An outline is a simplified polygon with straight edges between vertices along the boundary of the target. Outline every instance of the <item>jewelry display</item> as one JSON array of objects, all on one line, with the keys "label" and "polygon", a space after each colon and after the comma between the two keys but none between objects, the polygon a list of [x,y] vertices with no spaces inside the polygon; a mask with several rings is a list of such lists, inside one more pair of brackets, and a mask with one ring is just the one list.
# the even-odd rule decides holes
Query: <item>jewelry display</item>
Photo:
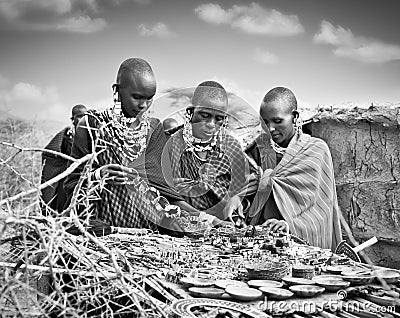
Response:
[{"label": "jewelry display", "polygon": [[135,169],[131,168],[131,174],[135,176],[124,184],[128,186],[133,185],[137,189],[143,193],[143,200],[148,204],[152,204],[157,211],[162,211],[164,216],[168,218],[172,218],[176,220],[183,230],[187,232],[192,232],[195,230],[199,230],[204,227],[205,228],[208,226],[205,224],[199,228],[199,223],[207,221],[211,223],[211,219],[203,216],[205,215],[193,216],[188,212],[183,210],[178,206],[170,204],[168,200],[163,196],[161,196],[159,191],[155,188],[150,186],[140,177],[138,173]]}]

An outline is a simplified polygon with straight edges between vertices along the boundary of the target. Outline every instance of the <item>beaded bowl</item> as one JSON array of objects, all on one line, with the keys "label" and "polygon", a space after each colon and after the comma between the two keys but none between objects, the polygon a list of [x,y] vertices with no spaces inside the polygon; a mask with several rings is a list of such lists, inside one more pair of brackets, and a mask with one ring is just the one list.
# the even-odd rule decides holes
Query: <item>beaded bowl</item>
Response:
[{"label": "beaded bowl", "polygon": [[266,262],[245,263],[245,267],[247,271],[247,275],[250,280],[260,279],[267,280],[280,280],[289,273],[289,263],[285,261],[264,261]]}]

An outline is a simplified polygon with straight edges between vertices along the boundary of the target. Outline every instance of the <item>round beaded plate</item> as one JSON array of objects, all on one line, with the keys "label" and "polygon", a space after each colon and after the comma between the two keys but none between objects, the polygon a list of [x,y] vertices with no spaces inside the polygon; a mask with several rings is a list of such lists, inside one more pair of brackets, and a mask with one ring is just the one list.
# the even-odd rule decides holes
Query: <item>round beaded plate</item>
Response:
[{"label": "round beaded plate", "polygon": [[239,312],[244,314],[252,318],[272,318],[269,315],[248,305],[229,301],[213,299],[205,298],[198,298],[194,299],[186,299],[178,300],[171,305],[171,309],[175,315],[179,317],[190,318],[197,318],[191,310],[192,308],[202,306],[218,307],[227,309]]}]

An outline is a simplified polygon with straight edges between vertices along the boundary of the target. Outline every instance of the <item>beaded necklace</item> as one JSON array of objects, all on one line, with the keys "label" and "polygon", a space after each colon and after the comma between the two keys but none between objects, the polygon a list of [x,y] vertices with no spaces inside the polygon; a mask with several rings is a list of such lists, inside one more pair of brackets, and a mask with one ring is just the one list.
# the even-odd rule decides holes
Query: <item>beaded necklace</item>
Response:
[{"label": "beaded necklace", "polygon": [[287,148],[283,147],[280,146],[271,139],[270,140],[271,146],[276,153],[284,155]]},{"label": "beaded necklace", "polygon": [[203,141],[202,139],[194,137],[192,133],[192,127],[191,123],[187,123],[185,122],[183,130],[183,138],[186,145],[186,151],[197,152],[211,151],[216,145],[217,141],[216,134],[215,134],[207,141]]},{"label": "beaded necklace", "polygon": [[[127,118],[123,115],[122,111],[118,106],[117,102],[114,107],[106,112],[107,114],[109,122],[103,128],[107,134],[111,137],[113,142],[116,146],[117,150],[124,153],[128,161],[132,162],[138,158],[145,150],[147,146],[147,137],[150,125],[147,113],[145,113],[139,118]],[[132,127],[136,120],[140,122],[136,127],[132,128]]]},{"label": "beaded necklace", "polygon": [[[273,149],[276,153],[284,155],[286,150],[287,150],[287,147],[282,147],[278,145],[278,144],[274,142],[272,138],[270,138],[270,144]],[[295,133],[292,138],[297,138],[302,134],[301,125],[299,130],[299,128],[295,126],[296,128]]]},{"label": "beaded necklace", "polygon": [[[189,151],[193,153],[196,157],[205,162],[205,159],[200,158],[195,152],[203,152],[207,151],[216,150],[217,146],[218,140],[222,143],[223,134],[225,134],[225,129],[228,123],[228,118],[226,117],[223,123],[219,129],[208,141],[204,141],[201,139],[193,136],[191,119],[191,115],[186,114],[184,123],[183,132],[183,139],[186,146],[185,151]],[[219,156],[223,155],[221,152]]]}]

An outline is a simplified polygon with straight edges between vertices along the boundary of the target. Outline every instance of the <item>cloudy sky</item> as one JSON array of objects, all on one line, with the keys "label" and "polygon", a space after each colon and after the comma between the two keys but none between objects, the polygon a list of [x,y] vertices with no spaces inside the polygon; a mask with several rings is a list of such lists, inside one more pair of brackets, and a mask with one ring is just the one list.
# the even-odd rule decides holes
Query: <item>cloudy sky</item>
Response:
[{"label": "cloudy sky", "polygon": [[111,87],[120,63],[128,57],[141,57],[148,60],[154,69],[158,83],[158,96],[174,88],[192,87],[205,80],[212,79],[220,81],[227,89],[244,99],[256,109],[264,94],[274,86],[286,86],[292,89],[302,104],[311,106],[352,102],[366,105],[379,102],[400,103],[400,21],[398,17],[398,0],[333,0],[329,1],[311,0],[274,0],[246,1],[218,0],[213,2],[177,0],[0,0],[0,115],[5,116],[3,111],[30,119],[68,121],[71,106],[81,102],[92,108],[102,109],[111,103]]}]

